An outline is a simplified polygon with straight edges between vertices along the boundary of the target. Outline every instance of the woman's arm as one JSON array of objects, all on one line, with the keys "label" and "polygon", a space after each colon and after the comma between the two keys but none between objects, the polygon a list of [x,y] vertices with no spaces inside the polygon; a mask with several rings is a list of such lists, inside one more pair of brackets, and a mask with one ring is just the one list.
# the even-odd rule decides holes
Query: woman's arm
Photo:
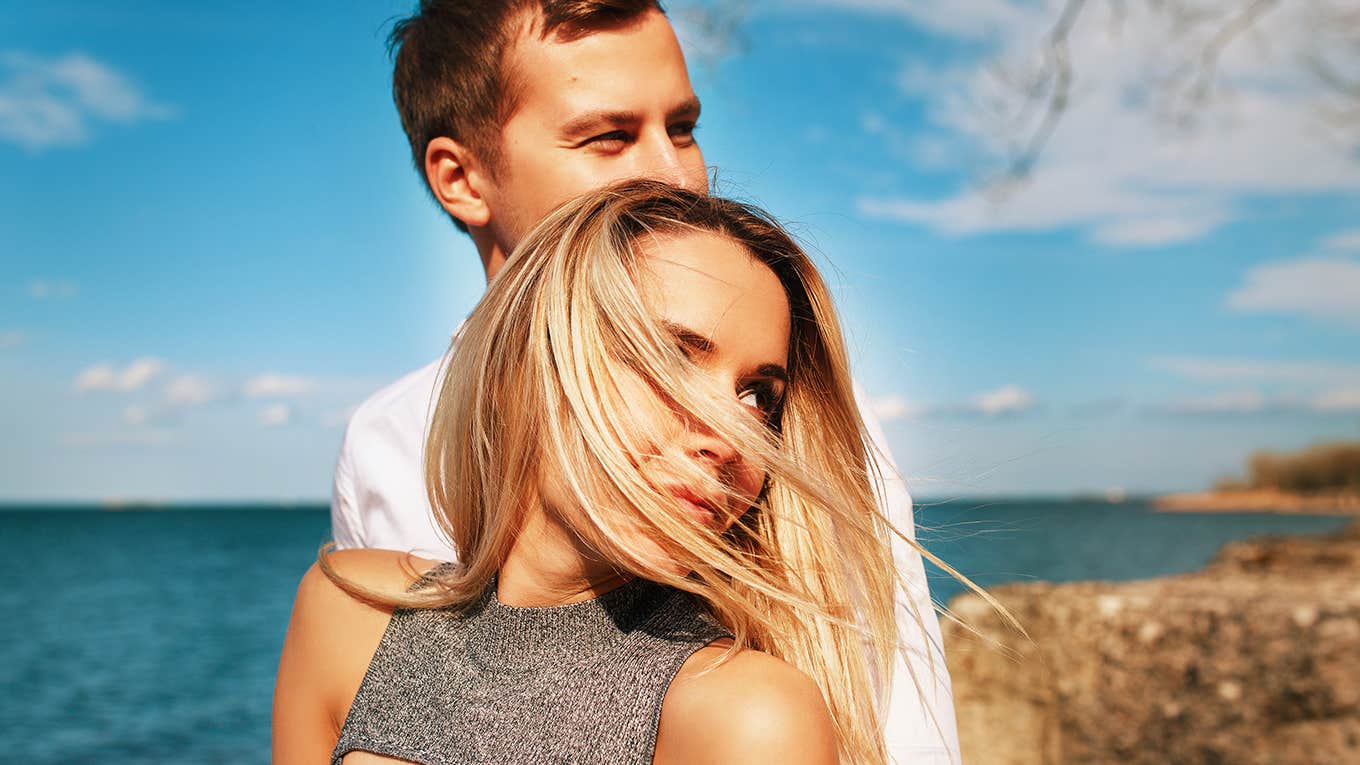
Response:
[{"label": "woman's arm", "polygon": [[724,646],[711,646],[700,650],[681,668],[664,699],[653,765],[714,765],[738,762],[748,765],[837,765],[837,741],[830,713],[818,687],[808,676],[785,662],[758,651],[744,650],[721,666],[713,667],[726,650]]},{"label": "woman's arm", "polygon": [[[360,683],[391,617],[391,611],[362,603],[343,591],[314,564],[301,579],[281,657],[274,694],[272,751],[274,763],[327,763]],[[340,576],[381,592],[402,593],[412,581],[407,571],[424,571],[435,564],[392,551],[368,550],[347,550],[332,553],[328,559]]]}]

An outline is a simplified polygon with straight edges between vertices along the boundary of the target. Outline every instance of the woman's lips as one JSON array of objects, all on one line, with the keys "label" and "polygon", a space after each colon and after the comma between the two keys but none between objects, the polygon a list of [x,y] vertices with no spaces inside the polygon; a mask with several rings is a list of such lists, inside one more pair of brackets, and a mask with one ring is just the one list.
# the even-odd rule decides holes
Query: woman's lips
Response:
[{"label": "woman's lips", "polygon": [[673,495],[683,503],[693,518],[702,524],[712,526],[716,525],[719,516],[717,504],[706,499],[689,489],[682,487],[675,487],[670,490]]}]

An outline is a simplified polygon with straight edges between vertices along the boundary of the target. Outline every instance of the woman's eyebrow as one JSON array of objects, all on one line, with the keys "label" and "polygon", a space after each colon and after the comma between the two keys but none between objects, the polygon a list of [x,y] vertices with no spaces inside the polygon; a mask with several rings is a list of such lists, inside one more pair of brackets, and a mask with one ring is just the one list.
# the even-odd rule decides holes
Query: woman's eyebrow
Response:
[{"label": "woman's eyebrow", "polygon": [[[716,343],[700,333],[681,324],[667,320],[662,320],[661,325],[678,341],[697,352],[704,354],[709,354],[715,351],[717,347]],[[772,378],[787,384],[789,377],[785,367],[778,364],[763,364],[756,368],[752,376]]]},{"label": "woman's eyebrow", "polygon": [[713,341],[696,331],[675,322],[664,320],[662,322],[663,327],[679,341],[701,353],[711,353],[716,349],[716,345]]},{"label": "woman's eyebrow", "polygon": [[788,380],[788,374],[786,370],[783,366],[775,364],[766,364],[759,366],[756,370],[756,376],[767,377],[775,379],[787,384]]}]

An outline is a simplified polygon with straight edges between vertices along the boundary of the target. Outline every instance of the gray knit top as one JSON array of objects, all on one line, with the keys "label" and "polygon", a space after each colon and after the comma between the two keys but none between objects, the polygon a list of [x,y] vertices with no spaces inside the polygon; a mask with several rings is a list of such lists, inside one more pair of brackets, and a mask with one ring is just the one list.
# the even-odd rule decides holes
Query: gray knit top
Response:
[{"label": "gray knit top", "polygon": [[[693,651],[729,634],[691,594],[638,578],[587,602],[552,607],[518,608],[499,603],[494,580],[478,602],[462,613],[448,609],[396,609],[351,706],[332,757],[332,765],[339,765],[346,752],[361,750],[430,765],[559,765],[646,765],[652,761],[663,697],[673,677]],[[443,564],[412,587],[422,586],[449,564]]]}]

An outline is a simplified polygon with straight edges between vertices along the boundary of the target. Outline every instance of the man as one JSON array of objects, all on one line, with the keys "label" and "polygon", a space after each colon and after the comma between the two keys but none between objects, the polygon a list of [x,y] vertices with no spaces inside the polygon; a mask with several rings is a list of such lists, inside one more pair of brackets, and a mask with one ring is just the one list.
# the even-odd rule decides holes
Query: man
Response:
[{"label": "man", "polygon": [[[419,13],[395,26],[392,41],[397,48],[393,94],[418,167],[434,199],[474,241],[489,280],[498,271],[515,244],[543,214],[577,194],[625,178],[648,177],[699,190],[707,190],[706,167],[693,131],[701,109],[690,85],[683,55],[669,22],[653,0],[423,0]],[[336,469],[332,510],[333,535],[338,546],[409,550],[429,558],[452,559],[455,554],[439,535],[425,493],[421,453],[439,367],[438,360],[383,389],[360,406],[349,423]],[[902,763],[952,762],[958,750],[949,684],[920,556],[899,544],[896,557],[909,582],[927,637],[903,607],[904,632],[912,637],[910,666],[898,661],[886,731],[890,752]],[[889,477],[881,491],[883,507],[900,530],[913,530],[910,499],[901,480]],[[884,475],[897,476],[885,449],[879,448]],[[877,423],[865,412],[876,445],[884,442]]]}]

